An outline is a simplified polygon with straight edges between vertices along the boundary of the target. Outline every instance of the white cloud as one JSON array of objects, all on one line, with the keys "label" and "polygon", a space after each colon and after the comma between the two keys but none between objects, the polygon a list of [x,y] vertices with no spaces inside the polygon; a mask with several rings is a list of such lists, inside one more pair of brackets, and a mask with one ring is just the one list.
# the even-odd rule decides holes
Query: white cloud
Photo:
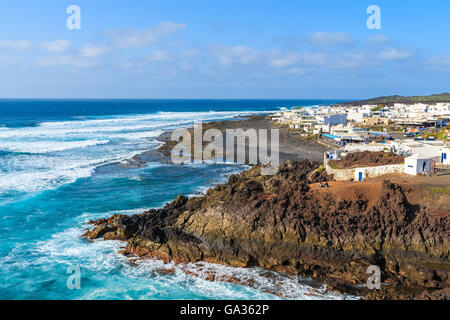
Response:
[{"label": "white cloud", "polygon": [[439,65],[446,65],[450,66],[450,53],[446,53],[448,54],[442,54],[435,56],[429,59],[432,64]]},{"label": "white cloud", "polygon": [[180,65],[181,70],[186,71],[190,71],[195,69],[195,65],[191,63],[187,62],[182,62]]},{"label": "white cloud", "polygon": [[326,64],[329,60],[329,57],[325,54],[321,52],[307,52],[309,53],[305,53],[302,55],[302,59],[303,63],[310,65],[318,66],[322,66]]},{"label": "white cloud", "polygon": [[386,35],[381,35],[382,34],[378,35],[374,35],[369,37],[368,39],[368,43],[371,44],[381,44],[386,43],[390,40],[389,39]]},{"label": "white cloud", "polygon": [[36,59],[36,65],[43,67],[71,66],[82,68],[87,68],[95,66],[99,64],[98,62],[89,59],[85,59],[68,55],[62,55],[64,56],[50,57],[40,57]]},{"label": "white cloud", "polygon": [[401,60],[409,58],[411,55],[411,53],[406,51],[400,51],[394,48],[389,48],[391,49],[386,49],[381,52],[380,53],[378,56],[380,59],[385,60]]},{"label": "white cloud", "polygon": [[281,68],[290,67],[294,65],[300,64],[308,66],[318,66],[325,65],[327,61],[327,58],[325,54],[320,52],[307,52],[305,53],[298,53],[278,54],[276,58],[271,58],[269,62],[270,66],[277,68]]},{"label": "white cloud", "polygon": [[290,53],[292,54],[288,54],[282,57],[276,58],[270,62],[270,64],[272,67],[279,68],[288,67],[293,65],[299,62],[301,58],[301,55],[296,53]]},{"label": "white cloud", "polygon": [[[82,68],[86,68],[93,67],[99,65],[99,61],[95,58],[105,54],[111,49],[103,45],[96,45],[90,44],[81,48],[78,53],[74,54],[70,54],[54,56],[50,56],[38,57],[35,61],[35,65],[42,67],[49,67],[66,66]],[[65,51],[68,44],[64,42],[58,42],[54,43],[48,44],[47,51],[54,52],[58,52]]]},{"label": "white cloud", "polygon": [[170,55],[167,50],[166,52],[165,50],[163,51],[151,51],[147,57],[148,60],[154,62],[161,62],[170,60]]},{"label": "white cloud", "polygon": [[432,70],[441,71],[447,72],[450,71],[450,53],[443,53],[445,54],[441,54],[431,57],[428,62]]},{"label": "white cloud", "polygon": [[246,64],[248,64],[252,62],[257,58],[257,54],[253,49],[243,46],[236,46],[231,48],[229,54],[230,52],[231,56],[239,61],[239,63]]},{"label": "white cloud", "polygon": [[133,48],[149,46],[153,45],[160,41],[163,36],[170,34],[176,31],[181,30],[186,28],[185,24],[176,23],[172,22],[164,22],[159,24],[153,28],[142,30],[110,30],[103,33],[109,38],[114,46],[120,48]]},{"label": "white cloud", "polygon": [[342,55],[338,56],[336,60],[331,64],[331,68],[340,68],[347,69],[358,68],[369,65],[370,61],[370,60],[365,52],[347,52],[349,53],[345,53]]},{"label": "white cloud", "polygon": [[221,66],[229,66],[235,64],[249,64],[256,61],[258,57],[258,53],[254,50],[250,48],[243,46],[239,46],[229,47],[221,45],[214,45],[210,47],[210,51],[213,56]]},{"label": "white cloud", "polygon": [[87,45],[80,49],[80,56],[84,57],[91,58],[103,55],[107,53],[110,49],[107,47],[103,45]]},{"label": "white cloud", "polygon": [[59,53],[66,51],[69,47],[70,45],[70,41],[64,40],[54,40],[56,41],[43,42],[41,46],[43,50],[50,52],[54,52]]},{"label": "white cloud", "polygon": [[183,57],[186,58],[191,58],[195,56],[199,53],[199,51],[195,49],[189,49],[191,50],[184,51],[182,54]]},{"label": "white cloud", "polygon": [[36,59],[36,64],[40,66],[46,67],[49,66],[53,66],[68,65],[72,63],[73,58],[69,56],[59,56],[55,57],[40,57]]},{"label": "white cloud", "polygon": [[348,44],[353,42],[353,39],[350,34],[341,32],[334,33],[324,32],[315,32],[307,38],[307,41],[315,45],[320,45],[331,46],[335,45]]},{"label": "white cloud", "polygon": [[28,40],[16,41],[4,40],[0,40],[0,48],[6,48],[13,49],[19,51],[25,51],[31,47],[32,42]]},{"label": "white cloud", "polygon": [[18,64],[22,62],[22,60],[21,58],[11,57],[1,57],[0,55],[0,64],[11,65]]},{"label": "white cloud", "polygon": [[297,67],[293,67],[295,68],[289,68],[283,71],[283,73],[287,74],[304,75],[308,73],[303,69],[298,67]]}]

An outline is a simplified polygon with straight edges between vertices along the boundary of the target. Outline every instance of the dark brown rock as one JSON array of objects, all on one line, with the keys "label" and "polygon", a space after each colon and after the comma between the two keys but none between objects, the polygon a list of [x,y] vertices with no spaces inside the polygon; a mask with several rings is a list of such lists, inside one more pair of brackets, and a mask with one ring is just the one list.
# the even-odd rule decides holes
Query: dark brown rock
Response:
[{"label": "dark brown rock", "polygon": [[[313,190],[307,179],[308,175],[319,166],[308,161],[288,162],[280,167],[278,174],[271,176],[261,176],[257,166],[239,175],[232,175],[226,183],[209,190],[205,196],[190,198],[180,196],[163,208],[131,216],[116,215],[110,218],[96,221],[94,229],[85,233],[86,237],[92,239],[101,238],[127,241],[126,253],[180,263],[204,261],[242,267],[258,266],[269,269],[309,276],[326,283],[334,290],[364,295],[369,299],[410,299],[418,296],[425,290],[431,292],[420,297],[446,297],[445,288],[449,287],[449,212],[436,214],[420,206],[411,204],[401,186],[385,181],[374,182],[370,185],[350,183],[341,187]],[[380,267],[384,284],[381,290],[368,290],[362,287],[368,279],[367,267],[374,264]]]}]

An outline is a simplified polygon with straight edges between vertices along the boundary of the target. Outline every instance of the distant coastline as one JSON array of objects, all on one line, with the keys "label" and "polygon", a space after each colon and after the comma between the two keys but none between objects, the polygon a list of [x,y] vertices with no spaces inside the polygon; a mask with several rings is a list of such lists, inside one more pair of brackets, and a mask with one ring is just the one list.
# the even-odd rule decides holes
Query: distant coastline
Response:
[{"label": "distant coastline", "polygon": [[[243,116],[238,119],[234,119],[222,121],[212,121],[203,124],[203,129],[204,131],[211,128],[217,129],[223,132],[228,129],[237,129],[239,128],[244,130],[253,129],[268,129],[266,130],[278,129],[280,134],[280,164],[289,160],[296,161],[307,160],[319,162],[323,161],[323,153],[328,149],[312,139],[307,139],[298,133],[289,130],[288,126],[279,126],[266,119],[266,115],[253,115],[251,116]],[[164,157],[169,157],[171,149],[177,142],[170,141],[170,132],[165,132],[158,138],[163,144],[158,150]],[[193,130],[190,126],[187,130]]]},{"label": "distant coastline", "polygon": [[430,104],[441,103],[445,103],[450,102],[450,93],[443,93],[439,94],[435,94],[423,96],[402,96],[396,95],[373,98],[369,99],[352,101],[340,103],[334,105],[356,105],[354,106],[363,105],[375,105],[379,104],[386,105],[392,105],[396,103],[410,104],[419,103]]}]

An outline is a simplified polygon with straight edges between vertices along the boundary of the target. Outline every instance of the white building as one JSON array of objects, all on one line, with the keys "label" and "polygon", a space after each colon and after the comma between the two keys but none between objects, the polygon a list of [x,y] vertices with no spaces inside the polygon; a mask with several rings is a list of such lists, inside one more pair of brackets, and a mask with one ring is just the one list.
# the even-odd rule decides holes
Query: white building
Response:
[{"label": "white building", "polygon": [[352,121],[360,123],[362,122],[364,117],[369,117],[372,115],[368,113],[360,112],[350,111],[347,117],[348,121]]},{"label": "white building", "polygon": [[436,162],[440,162],[441,160],[443,147],[444,143],[440,141],[419,141],[406,140],[402,141],[389,141],[388,145],[392,146],[396,153],[400,153],[413,155],[414,154],[418,154],[422,156],[430,158]]},{"label": "white building", "polygon": [[412,175],[426,174],[430,174],[434,169],[434,163],[432,159],[432,158],[418,154],[415,154],[411,156],[406,158],[405,157],[404,172],[404,173]]},{"label": "white building", "polygon": [[444,147],[446,148],[442,148],[441,153],[441,163],[446,165],[450,165],[450,148],[448,147]]},{"label": "white building", "polygon": [[353,152],[362,152],[366,151],[375,152],[389,152],[393,149],[390,145],[384,144],[379,144],[373,143],[375,144],[362,144],[346,145],[344,148],[345,151],[350,153]]}]

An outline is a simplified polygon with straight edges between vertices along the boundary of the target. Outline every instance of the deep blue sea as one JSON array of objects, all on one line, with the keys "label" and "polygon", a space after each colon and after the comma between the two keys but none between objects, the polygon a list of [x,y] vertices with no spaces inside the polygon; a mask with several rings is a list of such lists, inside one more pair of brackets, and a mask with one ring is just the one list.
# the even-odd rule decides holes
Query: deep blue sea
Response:
[{"label": "deep blue sea", "polygon": [[[241,172],[246,166],[235,164],[170,165],[151,158],[141,167],[123,165],[133,156],[157,148],[160,144],[156,139],[162,132],[191,125],[196,121],[225,120],[240,116],[300,106],[326,104],[336,102],[323,100],[0,100],[0,299],[276,299],[280,297],[266,292],[277,292],[288,299],[339,299],[344,297],[327,293],[312,296],[307,293],[322,291],[323,287],[313,288],[297,278],[273,273],[269,277],[267,272],[258,268],[246,269],[233,268],[208,264],[180,266],[166,265],[156,260],[140,261],[117,254],[124,243],[117,241],[87,241],[80,236],[90,220],[109,216],[115,213],[130,214],[139,213],[147,209],[160,207],[180,194],[192,196],[226,179],[231,174]],[[216,281],[212,282],[185,274],[181,267],[230,275],[244,279],[252,278],[256,285],[249,287]],[[67,285],[69,267],[79,267],[81,272],[81,288],[70,290]],[[174,274],[164,274],[157,271],[161,269],[176,269]]]}]

